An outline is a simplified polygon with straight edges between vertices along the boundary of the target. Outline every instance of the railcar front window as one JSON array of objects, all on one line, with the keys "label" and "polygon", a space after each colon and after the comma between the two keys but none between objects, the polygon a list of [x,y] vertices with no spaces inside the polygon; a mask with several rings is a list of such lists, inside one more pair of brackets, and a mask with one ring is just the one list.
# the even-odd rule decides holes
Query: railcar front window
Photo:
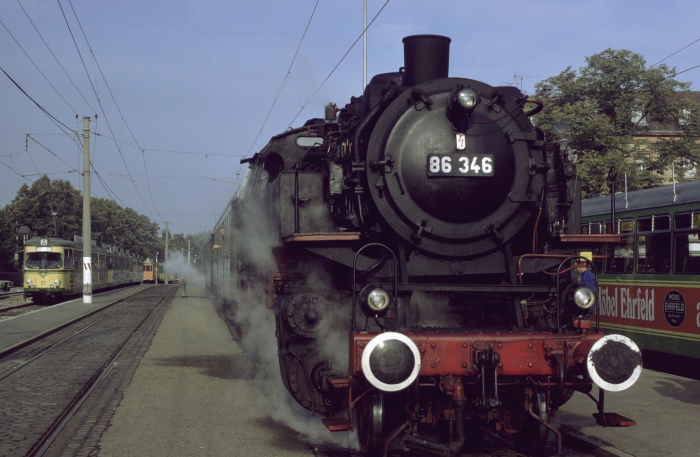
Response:
[{"label": "railcar front window", "polygon": [[28,269],[58,269],[62,268],[63,264],[60,253],[49,253],[33,252],[28,254],[27,252],[25,264]]}]

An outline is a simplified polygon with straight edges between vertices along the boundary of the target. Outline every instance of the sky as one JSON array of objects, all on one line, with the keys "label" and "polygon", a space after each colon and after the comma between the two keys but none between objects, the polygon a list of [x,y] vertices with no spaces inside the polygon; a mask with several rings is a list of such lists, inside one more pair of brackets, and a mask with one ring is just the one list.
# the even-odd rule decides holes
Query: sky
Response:
[{"label": "sky", "polygon": [[[328,102],[343,106],[363,91],[363,0],[101,0],[1,0],[0,11],[0,208],[11,202],[23,184],[30,185],[41,176],[68,181],[82,192],[82,143],[83,117],[90,117],[91,196],[110,199],[145,216],[174,233],[192,234],[210,232],[246,173],[239,160],[260,151],[273,135],[322,115]],[[608,49],[626,49],[644,56],[649,67],[661,61],[681,74],[675,78],[700,89],[700,62],[700,7],[696,0],[489,0],[367,0],[367,75],[397,71],[403,64],[403,37],[424,33],[451,37],[449,75],[479,80],[494,86],[514,85],[533,95],[535,84],[568,68],[585,67],[585,58]]]}]

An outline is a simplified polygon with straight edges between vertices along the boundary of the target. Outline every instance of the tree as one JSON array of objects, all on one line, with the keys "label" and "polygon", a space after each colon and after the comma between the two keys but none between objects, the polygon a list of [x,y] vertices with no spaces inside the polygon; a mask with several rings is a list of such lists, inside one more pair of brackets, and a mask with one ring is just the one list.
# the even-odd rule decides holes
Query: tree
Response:
[{"label": "tree", "polygon": [[605,192],[609,189],[606,180],[609,168],[614,165],[618,171],[618,187],[622,184],[626,174],[628,189],[636,189],[656,182],[660,179],[656,173],[661,165],[642,168],[632,159],[643,146],[648,146],[632,139],[640,119],[659,122],[667,122],[678,117],[679,109],[684,103],[669,103],[676,91],[689,89],[690,84],[674,81],[675,70],[663,65],[648,69],[643,57],[630,51],[609,49],[585,59],[588,64],[577,72],[569,67],[558,75],[536,84],[536,94],[544,103],[544,109],[534,118],[539,128],[552,131],[575,157],[585,196],[595,193]]},{"label": "tree", "polygon": [[[700,106],[695,100],[680,93],[676,101],[671,103],[671,109],[675,109],[680,115],[678,119],[679,121],[676,127],[679,134],[673,138],[663,138],[651,145],[655,153],[656,160],[648,165],[651,170],[662,172],[670,167],[673,162],[685,170],[696,169],[700,166]],[[680,181],[684,180],[683,173],[679,173],[675,176]]]},{"label": "tree", "polygon": [[72,237],[74,233],[79,233],[81,229],[81,219],[82,196],[68,181],[60,180],[51,181],[47,176],[42,176],[30,186],[23,184],[12,201],[6,208],[8,217],[14,224],[28,226],[31,230],[33,235],[44,236],[55,236]]},{"label": "tree", "polygon": [[[82,235],[82,195],[68,181],[58,180],[50,180],[47,176],[43,176],[29,186],[25,184],[21,186],[12,202],[0,211],[0,269],[8,269],[14,259],[14,252],[21,247],[21,240],[17,239],[16,229],[21,226],[29,227],[31,236],[57,236],[67,239],[73,239],[74,235]],[[160,227],[146,216],[139,214],[130,208],[124,209],[111,200],[91,197],[92,229],[91,238],[101,243],[126,250],[144,258],[152,257],[156,251],[164,252],[164,239],[158,236]]]},{"label": "tree", "polygon": [[16,252],[19,247],[16,237],[15,229],[6,209],[0,209],[0,271],[13,271],[14,252]]}]

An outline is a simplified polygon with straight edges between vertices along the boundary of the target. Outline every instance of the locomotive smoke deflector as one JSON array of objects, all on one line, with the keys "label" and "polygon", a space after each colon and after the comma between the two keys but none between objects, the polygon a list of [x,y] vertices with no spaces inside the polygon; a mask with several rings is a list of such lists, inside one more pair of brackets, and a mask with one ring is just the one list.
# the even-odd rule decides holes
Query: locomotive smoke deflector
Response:
[{"label": "locomotive smoke deflector", "polygon": [[444,78],[448,77],[449,67],[449,48],[451,39],[447,37],[435,35],[416,35],[403,38],[404,48],[404,61],[405,73],[403,81],[403,86],[414,86],[433,79]]}]

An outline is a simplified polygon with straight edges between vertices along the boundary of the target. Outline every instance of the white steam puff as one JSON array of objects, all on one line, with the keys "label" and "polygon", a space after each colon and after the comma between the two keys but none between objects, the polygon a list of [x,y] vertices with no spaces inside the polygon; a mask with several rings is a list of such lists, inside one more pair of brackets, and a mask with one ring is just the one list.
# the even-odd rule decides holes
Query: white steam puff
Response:
[{"label": "white steam puff", "polygon": [[[255,378],[264,394],[269,399],[271,418],[304,436],[310,442],[316,444],[332,444],[346,448],[359,449],[356,433],[338,432],[334,433],[327,430],[321,421],[322,415],[312,416],[312,413],[300,406],[286,389],[281,378],[279,362],[274,310],[267,307],[268,297],[264,284],[248,282],[248,290],[242,292],[235,288],[235,279],[228,289],[216,291],[225,302],[224,310],[239,329],[240,343],[247,356],[255,366]],[[278,234],[273,230],[277,225],[270,222],[262,211],[252,210],[241,216],[249,230],[244,233],[231,233],[233,240],[242,239],[240,249],[245,252],[245,256],[265,273],[269,274],[278,270],[273,258],[271,247],[279,242]],[[347,332],[340,330],[349,324],[345,321],[342,326],[333,322],[324,326],[329,334],[318,336],[324,342],[318,346],[323,350],[322,356],[332,361],[333,366],[345,371],[348,365],[347,342]],[[323,273],[308,274],[308,278],[316,278],[321,291],[326,291],[329,281],[323,281]]]},{"label": "white steam puff", "polygon": [[179,278],[180,282],[185,281],[189,284],[205,289],[205,281],[204,276],[189,263],[182,253],[178,252],[170,252],[167,261],[163,265],[165,272],[169,277],[173,276]]}]

